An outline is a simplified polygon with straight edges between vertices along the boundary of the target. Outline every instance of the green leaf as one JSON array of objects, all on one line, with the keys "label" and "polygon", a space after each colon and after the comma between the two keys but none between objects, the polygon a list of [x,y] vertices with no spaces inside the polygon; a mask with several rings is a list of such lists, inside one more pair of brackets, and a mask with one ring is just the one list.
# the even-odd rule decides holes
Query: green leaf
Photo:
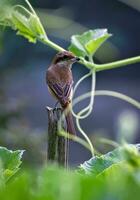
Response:
[{"label": "green leaf", "polygon": [[124,145],[126,146],[119,147],[111,152],[108,153],[104,155],[100,156],[96,156],[85,162],[80,166],[80,171],[89,174],[93,174],[91,175],[96,176],[100,174],[104,171],[110,167],[115,164],[120,164],[124,161],[127,161],[128,163],[129,164],[135,166],[135,167],[139,165],[140,166],[139,160],[140,162],[140,156],[138,151],[137,146],[133,145]]},{"label": "green leaf", "polygon": [[97,50],[97,49],[112,35],[107,32],[107,29],[96,29],[94,30],[90,30],[80,35],[76,35],[72,36],[71,40],[71,44],[69,48],[69,50],[79,57],[83,57],[87,56],[94,55],[94,54]]},{"label": "green leaf", "polygon": [[41,37],[39,38],[44,38],[45,40],[46,34],[42,25],[41,24],[40,20],[37,16],[31,15],[29,19],[29,24],[31,29],[34,34],[35,32],[35,35]]},{"label": "green leaf", "polygon": [[98,178],[102,179],[106,180],[105,179],[110,181],[111,179],[112,181],[115,180],[113,181],[120,179],[121,179],[121,177],[125,175],[126,177],[126,175],[133,174],[133,170],[134,171],[132,166],[125,161],[121,161],[123,162],[120,162],[116,164],[114,164],[110,166],[101,173],[98,176]]},{"label": "green leaf", "polygon": [[21,160],[24,150],[18,150],[14,151],[8,150],[8,149],[4,147],[0,147],[0,169],[1,167],[0,172],[0,176],[3,176],[6,182],[10,177],[11,177],[18,171],[20,166],[22,162]]},{"label": "green leaf", "polygon": [[139,200],[140,194],[140,170],[138,170],[136,174],[137,180],[135,180],[133,172],[128,171],[124,169],[123,170],[119,164],[114,164],[106,170],[105,174],[97,178],[91,177],[93,176],[82,175],[78,173],[73,170],[68,170],[61,168],[57,166],[50,166],[48,165],[40,168],[40,167],[34,169],[32,165],[30,170],[26,168],[19,174],[17,178],[11,181],[4,187],[0,185],[0,200],[17,200],[22,199],[33,200],[31,199],[40,200],[60,200],[65,199],[64,196],[68,200],[133,200],[131,199]]},{"label": "green leaf", "polygon": [[92,33],[93,37],[93,40],[91,40],[86,44],[86,48],[88,52],[88,53],[93,55],[97,50],[108,38],[112,36],[112,35],[107,32],[107,29],[96,29],[98,30],[94,30]]},{"label": "green leaf", "polygon": [[29,42],[33,42],[34,44],[36,42],[36,38],[35,34],[32,30],[29,23],[29,18],[28,20],[25,16],[21,15],[18,11],[14,12],[13,11],[12,17],[13,23],[16,30],[18,30],[17,33],[19,35],[23,36],[28,39]]},{"label": "green leaf", "polygon": [[13,5],[6,1],[5,3],[1,3],[1,0],[0,1],[0,6],[1,4],[0,11],[0,25],[7,26],[11,27],[12,29],[17,31],[17,34],[22,36],[26,38],[30,42],[31,42],[35,43],[37,39],[47,39],[47,36],[43,27],[38,17],[35,12],[31,12],[30,8],[29,10],[23,6],[21,5],[17,5],[15,4]]}]

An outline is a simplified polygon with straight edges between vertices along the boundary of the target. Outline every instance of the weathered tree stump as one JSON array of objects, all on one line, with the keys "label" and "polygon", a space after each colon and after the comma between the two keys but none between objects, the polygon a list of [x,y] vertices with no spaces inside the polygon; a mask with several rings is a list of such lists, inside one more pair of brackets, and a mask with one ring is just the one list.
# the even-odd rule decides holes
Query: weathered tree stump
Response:
[{"label": "weathered tree stump", "polygon": [[[59,131],[58,124],[61,117],[62,113],[63,112],[61,108],[54,108],[47,107],[48,117],[48,145],[47,156],[47,160],[50,162],[55,162],[62,166],[67,167],[68,161],[68,139],[62,136],[60,136]],[[62,123],[61,126],[65,129],[64,125],[64,121],[60,122]]]}]

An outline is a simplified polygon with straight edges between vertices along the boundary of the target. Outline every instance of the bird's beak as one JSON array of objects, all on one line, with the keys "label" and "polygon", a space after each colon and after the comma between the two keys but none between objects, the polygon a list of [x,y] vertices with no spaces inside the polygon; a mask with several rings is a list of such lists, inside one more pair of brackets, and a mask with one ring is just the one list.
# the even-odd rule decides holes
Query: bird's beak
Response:
[{"label": "bird's beak", "polygon": [[76,62],[80,61],[80,58],[76,57],[72,58],[71,60],[73,63]]},{"label": "bird's beak", "polygon": [[80,59],[79,57],[76,57],[76,60],[77,62],[81,60]]}]

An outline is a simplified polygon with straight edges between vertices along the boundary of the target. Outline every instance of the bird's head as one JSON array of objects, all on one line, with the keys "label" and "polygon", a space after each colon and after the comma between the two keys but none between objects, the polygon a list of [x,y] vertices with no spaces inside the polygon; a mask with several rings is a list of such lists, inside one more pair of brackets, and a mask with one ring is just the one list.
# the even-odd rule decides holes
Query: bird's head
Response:
[{"label": "bird's head", "polygon": [[79,58],[74,55],[70,52],[66,51],[61,52],[57,53],[53,61],[53,64],[58,64],[60,66],[65,66],[69,67],[74,63],[80,60]]}]

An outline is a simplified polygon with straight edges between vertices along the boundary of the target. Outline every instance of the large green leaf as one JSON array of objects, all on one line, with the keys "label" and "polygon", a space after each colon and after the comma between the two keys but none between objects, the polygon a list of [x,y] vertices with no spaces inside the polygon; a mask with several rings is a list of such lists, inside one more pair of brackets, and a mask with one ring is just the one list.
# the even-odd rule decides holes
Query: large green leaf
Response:
[{"label": "large green leaf", "polygon": [[8,149],[4,147],[0,147],[0,176],[4,178],[5,182],[6,181],[11,177],[18,171],[20,166],[22,162],[21,160],[24,150],[18,150],[14,151],[8,150]]},{"label": "large green leaf", "polygon": [[57,166],[44,166],[43,169],[39,167],[34,170],[33,165],[30,170],[24,169],[22,171],[17,178],[9,182],[6,187],[0,186],[0,199],[3,200],[25,200],[25,199],[29,200],[33,199],[38,200],[63,200],[61,199],[73,200],[130,200],[134,199],[139,200],[140,196],[140,185],[139,180],[137,182],[133,176],[133,174],[137,171],[137,180],[139,177],[140,170],[136,170],[132,172],[122,170],[122,166],[118,164],[114,164],[106,170],[106,174],[96,177],[92,176],[82,175],[78,173],[73,170],[68,170],[61,168]]},{"label": "large green leaf", "polygon": [[96,176],[102,173],[107,169],[115,164],[120,164],[125,161],[127,161],[127,163],[133,165],[134,167],[138,165],[139,167],[140,165],[140,157],[137,146],[133,145],[125,145],[127,146],[119,147],[111,152],[107,153],[107,154],[100,156],[96,156],[85,162],[80,166],[81,172],[88,173],[86,174],[91,174],[94,176]]},{"label": "large green leaf", "polygon": [[107,29],[96,29],[94,30],[90,30],[80,35],[76,35],[72,36],[71,40],[71,44],[69,48],[69,50],[75,54],[75,55],[83,57],[91,55],[95,55],[94,54],[97,50],[97,49],[112,35],[108,33]]}]

